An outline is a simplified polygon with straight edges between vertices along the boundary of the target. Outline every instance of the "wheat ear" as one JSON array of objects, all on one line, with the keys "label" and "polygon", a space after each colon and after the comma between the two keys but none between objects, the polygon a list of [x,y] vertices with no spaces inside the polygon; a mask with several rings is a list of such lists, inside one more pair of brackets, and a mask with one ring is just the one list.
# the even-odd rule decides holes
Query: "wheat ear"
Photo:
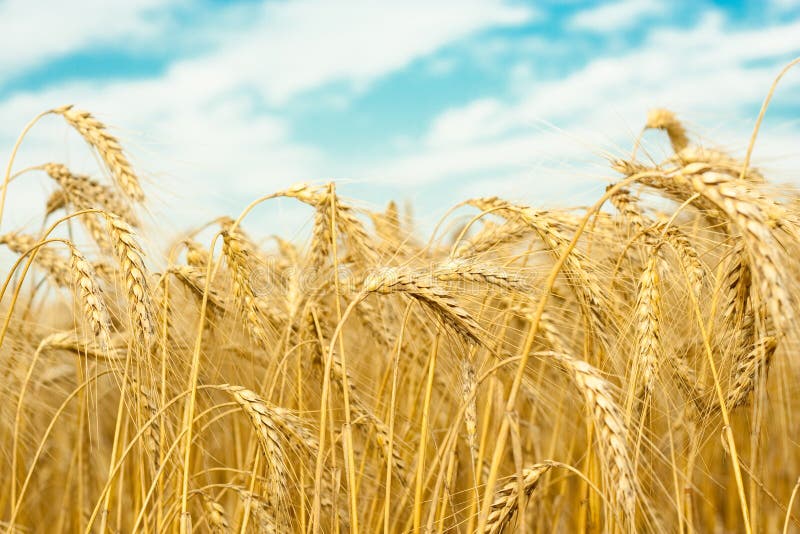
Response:
[{"label": "wheat ear", "polygon": [[[490,508],[484,534],[501,534],[513,519],[517,511],[519,500],[520,483],[518,477],[513,478],[501,488],[495,492],[494,500]],[[528,497],[533,493],[541,479],[555,464],[551,462],[541,462],[522,470],[521,474],[523,494]]]},{"label": "wheat ear", "polygon": [[113,243],[115,247],[126,287],[126,293],[131,317],[135,331],[146,347],[150,346],[154,334],[153,317],[153,308],[142,251],[130,226],[118,216],[104,213],[110,228]]},{"label": "wheat ear", "polygon": [[530,291],[530,287],[516,274],[501,268],[473,261],[461,259],[451,259],[434,267],[432,276],[441,281],[466,282],[475,282],[502,289],[513,291],[526,292]]},{"label": "wheat ear", "polygon": [[222,232],[223,242],[223,253],[228,263],[235,297],[241,304],[250,335],[258,343],[265,348],[268,344],[268,337],[255,291],[251,283],[252,273],[252,261],[253,252],[248,241],[238,230],[227,229]]},{"label": "wheat ear", "polygon": [[206,513],[206,520],[211,530],[212,534],[227,534],[230,532],[230,528],[225,509],[221,504],[207,495],[203,493],[203,502]]},{"label": "wheat ear", "polygon": [[106,130],[106,126],[87,111],[82,111],[75,109],[71,106],[63,106],[52,111],[62,116],[98,153],[120,188],[130,199],[139,202],[144,202],[144,192],[129,161],[116,138]]},{"label": "wheat ear", "polygon": [[70,245],[71,257],[71,263],[75,286],[78,292],[79,300],[82,304],[85,319],[91,332],[103,351],[108,347],[110,340],[110,320],[101,289],[97,282],[94,270],[89,262],[76,247]]},{"label": "wheat ear", "polygon": [[777,254],[780,248],[770,229],[770,221],[776,216],[774,212],[775,207],[762,205],[760,198],[747,188],[747,184],[720,173],[708,172],[706,164],[692,164],[674,175],[675,182],[688,184],[698,193],[705,197],[723,211],[744,236],[748,252],[751,258],[750,265],[758,277],[761,292],[767,301],[774,321],[780,329],[791,321],[793,316],[793,307],[786,286],[783,275],[784,270],[778,261]]},{"label": "wheat ear", "polygon": [[[55,284],[62,287],[67,285],[71,279],[68,264],[66,259],[46,245],[38,247],[33,265],[45,272],[50,280]],[[11,232],[0,236],[0,244],[4,244],[12,251],[18,254],[25,254],[32,250],[40,241],[32,236],[15,232]]]},{"label": "wheat ear", "polygon": [[660,338],[660,319],[661,299],[660,295],[658,266],[660,262],[657,251],[653,250],[640,277],[636,305],[636,344],[637,367],[641,369],[641,382],[643,386],[645,396],[651,395],[653,391],[659,362],[659,354],[661,349]]},{"label": "wheat ear", "polygon": [[611,384],[600,375],[599,371],[588,363],[565,354],[553,352],[542,352],[540,356],[554,358],[570,375],[584,398],[587,408],[591,415],[599,438],[600,449],[609,467],[609,478],[614,487],[614,499],[632,526],[634,520],[638,484],[633,464],[628,454],[628,430],[620,410],[611,393]]},{"label": "wheat ear", "polygon": [[758,340],[749,352],[742,358],[737,361],[733,373],[733,377],[726,395],[726,405],[728,410],[732,410],[746,403],[749,394],[754,390],[758,380],[764,373],[768,372],[770,362],[777,347],[777,339],[773,336],[765,336]]},{"label": "wheat ear", "polygon": [[140,202],[144,201],[144,194],[137,177],[134,172],[117,139],[108,132],[105,125],[94,117],[91,113],[74,109],[70,104],[54,110],[55,113],[62,115],[69,124],[98,152],[120,188],[128,197],[135,201]]},{"label": "wheat ear", "polygon": [[364,291],[370,293],[378,293],[382,294],[401,293],[409,296],[427,307],[439,317],[443,323],[451,328],[469,342],[477,344],[483,343],[480,336],[481,328],[475,319],[457,303],[455,299],[443,289],[426,280],[424,274],[398,268],[385,268],[370,274],[364,281]]},{"label": "wheat ear", "polygon": [[674,152],[679,153],[688,146],[688,138],[684,127],[671,111],[664,109],[653,109],[648,114],[645,128],[661,129],[666,131],[671,143]]}]

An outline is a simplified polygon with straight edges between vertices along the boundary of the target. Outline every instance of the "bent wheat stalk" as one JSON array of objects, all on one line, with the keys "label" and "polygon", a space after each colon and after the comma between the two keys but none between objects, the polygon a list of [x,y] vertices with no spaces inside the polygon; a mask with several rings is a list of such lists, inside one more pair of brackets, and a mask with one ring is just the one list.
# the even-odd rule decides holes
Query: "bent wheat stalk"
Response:
[{"label": "bent wheat stalk", "polygon": [[89,112],[74,109],[72,105],[56,108],[54,112],[60,115],[98,152],[120,188],[128,197],[135,201],[140,202],[144,201],[144,193],[134,172],[117,139],[108,132],[104,124],[98,120]]}]

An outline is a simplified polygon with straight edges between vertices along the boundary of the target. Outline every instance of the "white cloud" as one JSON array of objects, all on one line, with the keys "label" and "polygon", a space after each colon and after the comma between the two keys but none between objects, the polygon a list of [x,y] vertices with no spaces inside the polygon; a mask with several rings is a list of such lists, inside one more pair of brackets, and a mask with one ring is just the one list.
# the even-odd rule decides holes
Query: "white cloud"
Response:
[{"label": "white cloud", "polygon": [[788,11],[795,9],[800,7],[800,0],[769,0],[769,7],[779,12]]},{"label": "white cloud", "polygon": [[[420,184],[435,182],[462,184],[471,181],[490,183],[493,176],[523,176],[531,169],[572,167],[569,173],[612,177],[611,171],[602,172],[603,154],[625,155],[651,107],[673,108],[690,125],[700,123],[712,127],[724,119],[727,128],[714,134],[731,149],[744,149],[758,107],[787,56],[800,50],[800,21],[752,30],[729,30],[718,15],[711,14],[693,28],[678,30],[653,30],[641,48],[617,57],[598,58],[567,77],[534,84],[525,94],[512,99],[484,98],[444,111],[432,122],[426,137],[404,156],[371,171],[390,182],[413,181]],[[784,141],[791,138],[787,130],[772,135],[769,113],[766,128],[754,155],[785,169],[800,162],[800,152]],[[557,179],[543,187],[541,173],[529,172],[530,178],[519,183],[519,192],[529,194],[546,189],[566,195],[574,192],[575,180]],[[775,99],[791,99],[800,87],[800,75],[796,72],[785,77]],[[545,125],[556,124],[559,130]]]},{"label": "white cloud", "polygon": [[432,146],[443,146],[455,144],[461,141],[473,141],[483,137],[489,137],[503,130],[504,126],[501,121],[494,120],[504,109],[503,105],[495,98],[483,98],[472,102],[461,108],[445,111],[434,120],[428,135],[428,143]]},{"label": "white cloud", "polygon": [[431,3],[420,0],[400,2],[367,2],[349,0],[332,3],[321,0],[304,0],[290,3],[265,3],[258,22],[210,56],[182,64],[175,74],[187,79],[205,78],[219,89],[234,83],[249,83],[272,103],[279,104],[296,94],[328,83],[344,81],[354,88],[362,88],[378,77],[406,66],[415,59],[430,54],[446,44],[465,37],[478,30],[499,25],[521,24],[532,16],[532,11],[519,7],[512,7],[495,0],[476,0],[466,4],[452,0]]},{"label": "white cloud", "polygon": [[[565,204],[588,201],[604,184],[596,177],[611,176],[602,159],[603,153],[625,154],[651,106],[671,107],[692,124],[725,124],[720,140],[735,149],[743,149],[756,108],[785,57],[800,50],[800,20],[753,30],[731,30],[713,13],[689,29],[652,29],[640,48],[616,57],[601,57],[561,79],[540,80],[527,62],[516,66],[516,82],[505,99],[494,94],[440,113],[422,138],[400,137],[387,131],[387,140],[401,156],[374,166],[354,168],[318,147],[298,142],[279,106],[310,91],[333,83],[351,90],[326,92],[319,98],[348,100],[353,90],[363,90],[378,79],[423,58],[437,59],[436,52],[483,29],[530,20],[532,11],[489,0],[476,0],[468,10],[459,3],[337,3],[336,8],[320,0],[304,0],[293,3],[272,3],[250,9],[246,28],[217,30],[215,51],[171,65],[164,74],[154,79],[71,83],[17,95],[0,102],[0,161],[4,161],[17,134],[26,121],[41,110],[68,102],[96,112],[122,139],[146,180],[155,213],[179,230],[225,213],[235,213],[256,196],[282,188],[296,181],[341,178],[344,172],[367,194],[379,188],[418,195],[424,213],[432,213],[448,201],[475,194],[506,194],[538,205],[543,197],[566,199]],[[77,136],[53,118],[36,128],[21,152],[17,167],[49,160],[64,161],[76,170],[96,170],[96,163]],[[773,132],[769,114],[764,135],[755,155],[779,169],[797,160],[796,127]],[[308,214],[280,204],[256,211],[251,222],[267,232],[298,221]],[[102,27],[86,31],[88,41],[65,41],[67,48],[155,31],[157,26],[110,21],[123,26],[107,33]],[[40,206],[44,180],[25,178],[10,191],[15,206]],[[35,56],[14,60],[0,49],[0,64],[29,65],[62,52],[44,42]],[[800,86],[800,75],[788,74],[775,99],[780,100]],[[17,216],[13,223],[35,222],[38,216],[29,210],[9,209]],[[144,10],[127,12],[131,17],[144,16]],[[4,215],[5,229],[14,226]]]},{"label": "white cloud", "polygon": [[[207,221],[223,213],[236,213],[254,198],[301,180],[327,179],[331,176],[331,161],[317,148],[293,140],[290,125],[277,111],[265,111],[264,101],[277,105],[303,92],[339,81],[357,89],[475,32],[498,25],[517,24],[528,19],[532,11],[493,0],[475,0],[468,9],[460,2],[336,2],[305,0],[297,2],[270,2],[251,11],[247,27],[220,31],[214,37],[219,46],[211,53],[172,64],[162,76],[142,80],[73,82],[15,95],[0,102],[0,161],[4,161],[20,129],[37,112],[70,102],[96,113],[122,139],[140,173],[144,176],[155,214],[178,230]],[[26,57],[0,56],[0,63],[22,68],[91,43],[128,39],[154,31],[145,8],[137,10],[123,6],[115,10],[96,0],[80,0],[70,9],[55,10],[43,27],[54,31]],[[96,172],[96,162],[79,138],[54,117],[34,129],[21,150],[15,168],[47,161],[63,161],[76,171]],[[3,221],[6,228],[28,222],[35,212],[29,207],[41,205],[44,179],[25,177],[11,187],[10,196],[29,210],[9,210]],[[34,40],[23,34],[38,17],[33,7],[15,4],[2,5],[15,24],[16,50]],[[296,213],[259,210],[253,215],[254,222],[269,222],[274,230],[281,221],[296,220]],[[61,15],[67,26],[81,15],[91,21],[76,21],[69,31],[84,30],[84,37],[64,37],[63,48],[55,47],[63,29],[53,22]]]},{"label": "white cloud", "polygon": [[74,0],[70,1],[50,0],[4,0],[0,5],[0,71],[5,79],[24,70],[41,65],[48,61],[91,46],[115,44],[122,47],[145,43],[146,39],[154,37],[163,27],[164,20],[157,12],[178,2],[174,0]]},{"label": "white cloud", "polygon": [[642,19],[664,13],[666,6],[659,0],[622,0],[615,2],[601,5],[580,11],[571,17],[568,22],[568,26],[573,29],[603,33],[622,30],[633,27]]}]

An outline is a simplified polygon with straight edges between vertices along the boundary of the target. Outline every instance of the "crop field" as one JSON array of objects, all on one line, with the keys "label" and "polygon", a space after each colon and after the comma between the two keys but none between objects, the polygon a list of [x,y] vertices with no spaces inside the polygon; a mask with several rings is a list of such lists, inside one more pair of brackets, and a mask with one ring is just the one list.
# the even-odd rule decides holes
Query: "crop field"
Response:
[{"label": "crop field", "polygon": [[[208,216],[209,223],[167,243],[147,220],[148,183],[139,179],[120,140],[89,112],[70,106],[48,110],[25,127],[8,163],[0,213],[21,209],[40,215],[41,224],[1,229],[0,241],[16,258],[3,277],[0,341],[0,528],[7,532],[266,532],[482,532],[799,532],[800,515],[795,504],[800,474],[799,305],[800,289],[800,188],[774,182],[750,161],[768,96],[746,154],[732,155],[690,135],[673,112],[657,108],[641,120],[673,147],[668,159],[654,162],[640,146],[607,162],[619,176],[592,205],[552,209],[535,208],[495,197],[466,199],[448,211],[429,235],[419,235],[407,211],[393,202],[373,211],[337,194],[335,184],[298,184],[253,200],[241,213]],[[97,174],[79,175],[57,160],[26,168],[14,166],[15,151],[45,114],[62,118],[98,157]],[[276,198],[308,205],[313,215],[311,235],[305,243],[266,234],[247,222],[253,210],[268,211]],[[21,180],[41,180],[52,193],[35,206],[14,205],[13,184]]]}]

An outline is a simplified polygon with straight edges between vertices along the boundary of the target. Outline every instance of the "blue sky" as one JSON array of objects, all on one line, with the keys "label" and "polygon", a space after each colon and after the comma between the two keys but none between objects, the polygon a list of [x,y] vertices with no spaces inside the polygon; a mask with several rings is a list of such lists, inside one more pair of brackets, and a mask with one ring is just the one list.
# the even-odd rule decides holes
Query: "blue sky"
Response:
[{"label": "blue sky", "polygon": [[[284,1],[88,0],[58,1],[0,0],[0,157],[4,158],[27,120],[41,110],[68,103],[94,111],[123,140],[151,198],[152,226],[168,221],[176,232],[225,213],[236,214],[253,198],[300,181],[337,181],[342,192],[362,205],[377,207],[392,198],[412,201],[422,226],[427,228],[452,204],[468,196],[497,194],[534,205],[575,205],[591,201],[613,177],[605,158],[627,153],[650,107],[669,107],[679,114],[699,141],[742,153],[760,105],[775,74],[800,51],[800,2],[793,0],[736,3],[647,0],[622,0],[606,3],[479,0],[451,2]],[[780,182],[800,180],[800,72],[790,73],[778,90],[755,159]],[[78,171],[98,173],[95,159],[63,124],[50,118],[35,128],[19,157],[18,166],[60,160]],[[308,211],[285,201],[258,210],[250,224],[291,236],[310,219]],[[37,222],[40,211],[18,206],[41,206],[50,185],[44,177],[32,175],[11,188],[15,225]],[[646,148],[658,160],[669,148],[662,135],[648,134]]]}]

